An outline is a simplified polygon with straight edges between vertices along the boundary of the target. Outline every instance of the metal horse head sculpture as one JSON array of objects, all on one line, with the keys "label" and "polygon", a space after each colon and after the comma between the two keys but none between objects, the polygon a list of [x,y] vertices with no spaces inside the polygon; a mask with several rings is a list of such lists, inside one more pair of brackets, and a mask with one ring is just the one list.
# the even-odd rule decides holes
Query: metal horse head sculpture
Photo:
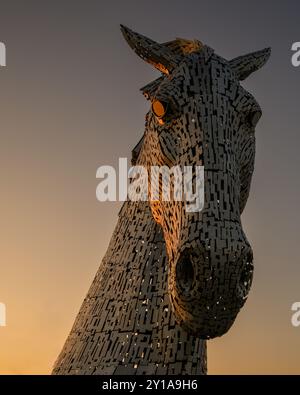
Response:
[{"label": "metal horse head sculpture", "polygon": [[253,274],[253,253],[241,224],[241,214],[248,198],[255,157],[255,127],[261,115],[261,110],[255,98],[241,86],[239,82],[264,65],[270,56],[269,48],[228,61],[214,53],[213,49],[196,40],[179,39],[160,44],[121,25],[122,33],[130,46],[142,59],[160,71],[162,75],[142,89],[143,93],[153,103],[146,117],[146,127],[142,142],[134,152],[136,163],[145,166],[185,166],[195,165],[204,166],[204,206],[201,212],[187,212],[184,203],[177,201],[150,201],[153,218],[162,226],[169,262],[168,288],[170,299],[177,322],[186,330],[204,339],[220,336],[228,331],[245,302],[251,286]]}]

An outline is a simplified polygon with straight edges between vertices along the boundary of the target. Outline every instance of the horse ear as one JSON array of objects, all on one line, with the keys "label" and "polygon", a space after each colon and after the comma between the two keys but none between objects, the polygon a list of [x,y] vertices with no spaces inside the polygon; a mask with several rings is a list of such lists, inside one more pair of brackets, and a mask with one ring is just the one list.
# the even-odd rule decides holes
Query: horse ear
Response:
[{"label": "horse ear", "polygon": [[130,29],[120,24],[121,30],[125,39],[129,45],[136,53],[140,57],[145,61],[150,64],[163,73],[168,75],[177,66],[180,56],[176,55],[169,47],[158,43],[138,33],[134,32]]},{"label": "horse ear", "polygon": [[247,78],[250,74],[259,69],[266,63],[270,56],[271,52],[271,48],[265,48],[265,49],[248,54],[240,56],[229,61],[230,66],[234,70],[237,75],[239,80],[243,80]]}]

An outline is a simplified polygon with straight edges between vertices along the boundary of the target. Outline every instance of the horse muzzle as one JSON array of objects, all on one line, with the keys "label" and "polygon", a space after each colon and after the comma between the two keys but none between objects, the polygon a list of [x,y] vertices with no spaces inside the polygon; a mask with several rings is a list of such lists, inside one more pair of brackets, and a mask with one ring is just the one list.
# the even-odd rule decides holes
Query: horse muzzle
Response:
[{"label": "horse muzzle", "polygon": [[253,257],[252,250],[247,240],[241,241],[232,240],[225,243],[223,248],[216,247],[217,243],[212,241],[203,243],[195,248],[190,247],[184,248],[175,262],[170,264],[169,281],[169,293],[176,320],[186,331],[202,339],[208,339],[224,335],[233,324],[238,313],[245,303],[251,286],[253,274]]}]

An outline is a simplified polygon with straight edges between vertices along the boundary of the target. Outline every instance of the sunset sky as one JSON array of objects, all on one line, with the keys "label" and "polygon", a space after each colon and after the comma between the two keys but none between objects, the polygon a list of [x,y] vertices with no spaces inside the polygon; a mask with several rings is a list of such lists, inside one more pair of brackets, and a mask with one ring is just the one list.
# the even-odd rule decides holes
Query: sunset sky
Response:
[{"label": "sunset sky", "polygon": [[299,164],[300,126],[300,67],[296,68],[291,65],[291,44],[300,40],[300,1],[226,0],[143,1],[34,1],[0,0],[0,41],[5,43],[7,51],[7,67],[0,68],[0,171],[1,175],[0,214],[0,303],[6,303],[7,327],[0,327],[0,374],[48,374],[64,342],[108,245],[121,203],[101,203],[96,200],[96,170],[101,165],[117,165],[119,157],[130,157],[131,150],[143,134],[145,113],[150,107],[138,90],[158,76],[158,72],[143,62],[129,49],[118,28],[121,23],[162,43],[178,37],[196,38],[215,49],[216,53],[228,59],[270,46],[272,50],[271,59],[263,69],[253,74],[243,84],[257,99],[264,112],[256,129],[257,147],[255,172],[249,200],[242,218],[244,228],[254,250],[255,275],[249,298],[229,334],[208,342],[208,370],[210,374],[300,373],[300,329],[291,325],[291,305],[300,299],[300,214],[298,205],[300,189]]}]

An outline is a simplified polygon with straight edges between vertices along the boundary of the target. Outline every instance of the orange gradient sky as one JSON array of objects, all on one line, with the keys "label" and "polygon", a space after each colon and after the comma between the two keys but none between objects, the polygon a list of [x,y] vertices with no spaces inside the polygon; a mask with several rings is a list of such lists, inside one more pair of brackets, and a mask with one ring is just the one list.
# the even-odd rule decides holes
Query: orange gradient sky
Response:
[{"label": "orange gradient sky", "polygon": [[0,68],[0,173],[1,178],[0,277],[0,301],[7,307],[7,327],[0,327],[0,374],[48,374],[64,342],[105,251],[116,222],[120,203],[99,203],[96,199],[96,169],[102,164],[117,165],[119,157],[130,157],[131,150],[143,133],[144,116],[149,106],[138,89],[158,76],[157,72],[137,58],[124,41],[119,30],[120,22],[159,41],[167,41],[176,37],[197,38],[214,48],[219,55],[230,58],[269,46],[273,49],[271,60],[262,70],[253,75],[243,84],[258,100],[264,112],[257,128],[257,154],[254,178],[250,198],[242,218],[245,231],[254,249],[255,275],[249,299],[229,334],[208,342],[208,368],[210,374],[300,373],[300,329],[291,325],[291,304],[300,300],[299,233],[299,148],[300,141],[299,126],[300,70],[291,66],[291,43],[300,40],[298,16],[300,9],[298,1],[272,2],[255,0],[247,4],[232,0],[222,3],[215,0],[197,2],[190,0],[172,2],[172,7],[157,1],[72,1],[48,2],[5,0],[1,2],[0,25],[0,40],[7,46],[7,68]]}]

